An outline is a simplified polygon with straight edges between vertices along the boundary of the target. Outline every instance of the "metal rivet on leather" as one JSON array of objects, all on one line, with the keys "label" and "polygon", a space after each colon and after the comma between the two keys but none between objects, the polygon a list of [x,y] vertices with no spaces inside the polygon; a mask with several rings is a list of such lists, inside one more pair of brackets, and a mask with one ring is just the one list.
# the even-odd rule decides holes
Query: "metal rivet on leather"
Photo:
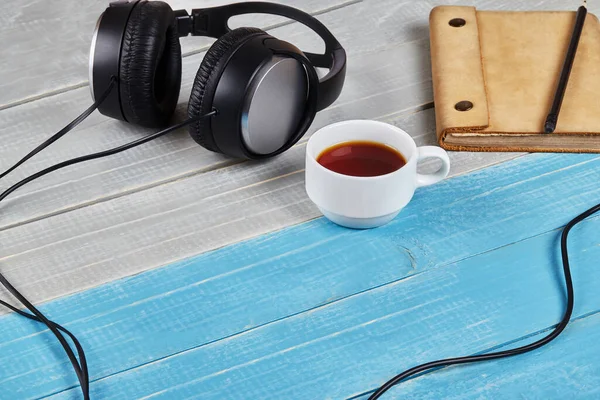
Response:
[{"label": "metal rivet on leather", "polygon": [[454,18],[449,21],[449,25],[456,28],[464,26],[466,23],[466,21],[464,19],[460,18]]},{"label": "metal rivet on leather", "polygon": [[455,109],[462,112],[471,110],[473,107],[473,103],[469,101],[461,101],[455,104]]}]

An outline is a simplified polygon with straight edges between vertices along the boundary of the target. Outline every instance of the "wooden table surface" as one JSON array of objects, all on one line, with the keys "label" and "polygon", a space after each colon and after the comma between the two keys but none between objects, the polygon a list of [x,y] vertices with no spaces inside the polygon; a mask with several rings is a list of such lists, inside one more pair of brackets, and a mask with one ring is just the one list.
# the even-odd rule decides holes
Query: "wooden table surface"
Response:
[{"label": "wooden table surface", "polygon": [[[17,191],[0,208],[0,270],[50,317],[74,332],[86,347],[94,399],[181,398],[217,399],[366,399],[373,390],[396,373],[425,361],[515,347],[542,337],[560,319],[565,304],[558,245],[559,228],[577,214],[600,201],[600,156],[563,154],[452,153],[451,178],[417,192],[413,201],[390,225],[374,230],[352,232],[325,221],[304,191],[304,154],[307,137],[323,125],[346,119],[369,118],[393,124],[409,132],[420,145],[436,142],[429,52],[428,15],[434,5],[460,3],[448,0],[282,0],[319,17],[345,46],[349,56],[346,86],[337,102],[319,114],[306,137],[285,154],[267,162],[239,162],[201,149],[183,130],[123,154],[56,172]],[[7,168],[33,147],[66,124],[91,103],[87,79],[89,44],[96,20],[107,4],[101,1],[2,0],[0,14],[0,170]],[[401,384],[383,398],[526,399],[600,398],[600,283],[598,218],[591,218],[573,232],[570,246],[577,299],[572,321],[563,336],[540,351],[506,360],[433,372]],[[0,317],[0,399],[80,399],[76,376],[54,337],[40,325],[3,311]],[[2,188],[55,162],[130,141],[150,131],[109,119],[95,113],[76,130],[3,181]],[[235,26],[257,26],[310,52],[323,49],[316,36],[298,24],[270,16],[237,18]],[[211,41],[205,38],[183,38],[183,84],[178,113],[182,118],[194,75]],[[576,9],[578,1],[465,0],[481,9]],[[225,4],[222,0],[172,0],[173,9]],[[590,11],[600,12],[600,1],[591,0]],[[10,299],[8,292],[0,290],[0,299]]]}]

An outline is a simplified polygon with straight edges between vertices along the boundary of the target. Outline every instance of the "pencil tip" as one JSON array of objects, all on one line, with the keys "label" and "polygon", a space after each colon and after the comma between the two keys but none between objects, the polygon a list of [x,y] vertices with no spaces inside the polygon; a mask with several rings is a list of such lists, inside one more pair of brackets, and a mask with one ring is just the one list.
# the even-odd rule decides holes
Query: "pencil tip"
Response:
[{"label": "pencil tip", "polygon": [[552,133],[555,131],[557,123],[557,116],[553,114],[549,114],[547,118],[544,125],[544,133]]},{"label": "pencil tip", "polygon": [[555,125],[549,122],[547,122],[544,127],[544,133],[549,134],[549,133],[553,133],[555,130]]}]

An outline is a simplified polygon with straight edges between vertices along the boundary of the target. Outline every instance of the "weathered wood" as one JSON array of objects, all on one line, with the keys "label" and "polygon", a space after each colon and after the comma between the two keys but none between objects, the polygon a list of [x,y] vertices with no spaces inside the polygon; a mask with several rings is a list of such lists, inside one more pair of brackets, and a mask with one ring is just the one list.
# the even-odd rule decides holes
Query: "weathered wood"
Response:
[{"label": "weathered wood", "polygon": [[[597,361],[600,357],[600,347],[596,345],[600,339],[600,315],[594,314],[572,322],[565,334],[548,346],[538,351],[517,357],[493,362],[447,369],[418,378],[394,388],[387,394],[387,398],[447,399],[451,400],[468,399],[556,399],[570,397],[580,399],[600,399],[600,366]],[[503,350],[527,344],[544,336],[548,332],[543,332],[523,340],[501,347]],[[368,395],[355,397],[356,400],[368,400]]]},{"label": "weathered wood", "polygon": [[[357,75],[350,76],[343,96],[327,114],[321,114],[314,126],[346,118],[376,118],[420,107],[431,102],[426,18],[429,4],[420,4],[409,8],[407,4],[387,1],[371,5],[366,13],[363,5],[353,5],[321,17],[348,47],[351,59],[350,67]],[[22,154],[78,113],[89,97],[86,88],[67,93],[0,113],[0,123],[6,127],[0,134],[6,139],[0,150],[0,165],[4,168],[12,163]],[[157,172],[168,161],[169,155],[164,155],[164,148],[153,151],[154,143],[145,148],[115,161],[106,160],[77,168],[77,174],[70,171],[59,173],[21,191],[21,195],[34,188],[53,187],[62,192],[62,196],[50,195],[45,199],[38,189],[39,203],[53,210],[65,210],[102,199],[101,193],[87,191],[80,186],[69,190],[59,185],[61,181],[76,181],[83,177],[92,176],[88,186],[99,188],[99,183],[92,178],[99,175],[106,181],[114,182],[113,186],[105,187],[112,193],[127,192],[130,188],[119,186],[119,177],[107,175],[107,171],[122,175],[116,168],[132,164],[125,161],[137,156],[133,161],[155,180],[151,183],[137,183],[137,188],[159,183],[166,179]],[[42,155],[14,176],[19,177],[65,157],[131,138],[131,131],[142,134],[143,130],[95,116],[74,135]],[[194,166],[198,171],[207,166],[222,165],[221,159],[200,149],[192,149],[195,145],[181,133],[181,141],[166,140],[175,152],[189,154],[194,164],[186,164],[186,159],[180,161],[184,177]],[[319,41],[296,25],[277,30],[273,32],[281,37],[300,42],[301,47],[320,47]],[[186,62],[182,104],[186,101],[191,81],[202,56],[198,55],[195,59]],[[37,211],[38,217],[49,212],[32,204],[28,209]],[[179,171],[170,171],[170,177],[181,178]],[[145,157],[154,159],[156,166],[145,161]],[[375,31],[368,29],[375,23],[380,28]],[[381,18],[382,15],[396,15],[396,18]],[[52,200],[61,199],[63,204],[55,204]],[[474,155],[474,161],[486,156]],[[420,26],[413,21],[420,17]],[[363,30],[369,33],[356,35]]]},{"label": "weathered wood", "polygon": [[[11,210],[0,223],[5,228],[54,213],[61,212],[173,180],[229,164],[224,158],[200,148],[182,132],[126,154],[92,163],[56,173],[26,187],[13,195],[5,206]],[[385,35],[375,34],[371,39],[384,47],[367,49],[362,41],[350,41],[349,52],[352,58],[346,88],[340,100],[330,109],[318,115],[311,131],[330,122],[350,118],[376,118],[388,120],[397,114],[415,108],[414,104],[425,104],[431,100],[427,40],[395,46],[393,51],[380,52],[386,46]],[[64,118],[65,109],[72,109],[73,117],[88,95],[86,89],[79,90],[2,112],[0,118],[6,128],[1,133],[6,139],[0,146],[0,163],[5,168],[20,157],[13,148],[31,148],[48,134],[40,126],[54,126],[57,130]],[[129,139],[145,131],[138,128],[106,119],[96,115],[83,124],[82,129],[60,142],[17,172],[7,183],[65,158],[107,147]],[[335,28],[349,36],[365,18],[365,14],[350,6],[332,13],[325,22],[331,25],[340,20],[348,21],[350,28]],[[386,68],[396,64],[403,73],[392,79],[382,74],[381,64],[384,59]],[[182,97],[186,99],[194,69],[184,68],[190,79],[186,79]],[[488,164],[479,162],[480,154],[468,158],[474,162],[464,166],[466,170]],[[186,67],[199,63],[201,55],[186,59]],[[27,207],[12,207],[11,203],[25,203]],[[279,30],[295,31],[291,26]],[[309,36],[302,44],[312,43]],[[395,21],[388,26],[392,30],[396,25]],[[23,120],[23,112],[29,117]],[[352,15],[344,18],[352,10]]]},{"label": "weathered wood", "polygon": [[[35,302],[44,301],[98,285],[245,239],[317,217],[321,214],[308,199],[304,187],[304,144],[300,144],[277,159],[262,163],[242,163],[192,176],[166,185],[161,185],[22,225],[0,231],[0,259],[3,273]],[[428,110],[389,122],[408,127],[428,125],[434,111]],[[468,153],[452,153],[453,174],[461,174],[469,165],[460,161],[471,157]],[[419,144],[428,144],[432,140],[433,130],[417,138]],[[22,202],[12,202],[5,206],[6,213],[16,209],[23,209]],[[491,164],[512,156],[508,154],[500,154],[487,160]]]},{"label": "weathered wood", "polygon": [[[363,4],[350,6],[326,14],[321,17],[348,46],[351,59],[349,76],[344,95],[333,108],[319,115],[314,125],[313,130],[327,123],[348,118],[376,118],[381,119],[431,103],[428,49],[425,28],[416,36],[424,40],[410,41],[415,38],[413,19],[417,16],[425,18],[428,4],[408,8],[405,3],[379,2],[370,13],[364,12]],[[12,212],[3,219],[2,226],[7,227],[138,190],[229,164],[223,158],[200,149],[183,132],[122,156],[97,162],[54,174],[21,190],[12,197],[13,201],[25,202],[28,207],[11,207]],[[58,129],[64,122],[66,115],[75,116],[88,96],[86,88],[74,91],[0,113],[0,120],[5,128],[0,134],[6,139],[0,147],[0,165],[4,168],[48,135],[48,130]],[[141,134],[144,130],[94,116],[77,133],[58,144],[15,174],[7,183],[59,160],[127,140],[134,134]],[[275,30],[276,35],[300,41],[300,46],[318,45],[318,41],[300,29],[296,25]],[[182,101],[186,99],[190,83],[201,55],[187,61]],[[473,161],[464,169],[476,169],[487,156],[477,154],[468,158]],[[401,11],[399,19],[381,18],[381,15],[392,15]],[[380,27],[377,31],[368,30],[376,21]],[[356,35],[360,30],[370,32],[365,35]],[[403,74],[389,77],[399,69]],[[29,192],[34,192],[35,196],[25,197]],[[14,148],[24,149],[18,153]]]},{"label": "weathered wood", "polygon": [[[533,155],[422,190],[393,224],[372,231],[355,231],[339,228],[322,219],[232,246],[47,304],[43,309],[79,334],[86,346],[92,369],[94,395],[104,398],[136,398],[160,394],[174,398],[193,396],[232,398],[348,398],[373,388],[396,371],[435,358],[475,353],[545,330],[559,319],[563,305],[560,286],[556,227],[599,198],[598,171],[600,158],[588,155]],[[60,347],[36,326],[14,315],[1,318],[6,331],[1,340],[0,376],[10,373],[11,378],[0,383],[9,394],[37,397],[59,392],[75,382],[66,360],[54,358]],[[583,316],[600,310],[595,288],[600,282],[600,270],[592,267],[600,254],[597,217],[574,230],[570,246],[578,297],[574,317]],[[203,233],[192,235],[200,243]],[[69,398],[73,390],[57,398]],[[143,248],[135,256],[143,258]]]},{"label": "weathered wood", "polygon": [[[79,2],[75,0],[68,0],[50,3],[43,0],[33,0],[25,3],[20,0],[4,0],[0,6],[0,38],[3,44],[0,48],[0,70],[3,77],[0,81],[0,110],[53,93],[58,93],[86,85],[89,46],[97,19],[108,4],[108,1]],[[390,18],[409,17],[408,24],[400,24],[408,37],[422,36],[427,30],[413,23],[417,21],[425,24],[428,11],[437,4],[460,4],[460,1],[429,1],[398,1],[388,6],[374,23]],[[325,1],[309,0],[277,1],[317,14],[359,0],[329,0]],[[535,6],[518,0],[491,1],[487,0],[473,2],[480,8],[522,9]],[[286,23],[281,18],[268,16],[236,18],[234,26],[247,25],[271,26]],[[174,9],[183,8],[188,9],[226,4],[225,0],[203,0],[199,3],[192,0],[166,0]],[[211,41],[200,38],[189,38],[182,41],[183,51],[188,54],[196,52],[208,45]],[[564,2],[554,0],[534,4],[537,9],[568,9],[573,8]],[[591,11],[598,10],[594,4],[589,4]],[[364,8],[376,6],[370,4]]]},{"label": "weathered wood", "polygon": [[[71,209],[143,188],[156,185],[227,164],[224,157],[209,152],[196,145],[183,131],[122,155],[93,162],[53,174],[20,190],[8,199],[4,206],[12,209],[0,222],[4,227],[43,217],[54,212]],[[370,34],[371,40],[381,43],[379,49],[367,49],[361,41],[348,41],[348,51],[352,60],[349,66],[347,83],[341,98],[332,108],[318,115],[311,131],[329,123],[348,118],[375,118],[412,109],[414,105],[428,103],[431,97],[427,40],[406,44],[384,54],[380,51],[388,44],[383,31]],[[0,112],[0,135],[5,139],[0,145],[0,168],[6,168],[18,159],[22,154],[48,136],[48,130],[58,130],[65,122],[65,114],[77,115],[89,96],[87,87]],[[6,184],[58,161],[127,141],[148,131],[94,115],[77,131],[31,161],[7,180]],[[369,23],[358,4],[323,14],[321,18],[338,35],[350,36],[360,26]],[[183,113],[194,75],[203,55],[199,54],[185,59],[181,112]],[[318,40],[309,34],[291,38],[303,48],[319,44]],[[380,66],[384,60],[387,67],[396,64],[404,71],[392,80],[386,76]],[[282,37],[293,36],[298,24],[277,29],[273,33]],[[11,202],[27,203],[28,207],[10,207]],[[346,20],[348,25],[340,25],[339,20]],[[389,23],[389,29],[395,29],[395,23]],[[371,10],[373,17],[381,10]],[[15,148],[24,150],[18,153]]]},{"label": "weathered wood", "polygon": [[[41,280],[29,288],[25,288],[35,301],[41,301],[88,288],[100,283],[148,269],[210,249],[316,217],[317,213],[307,200],[302,185],[302,174],[298,173],[286,179],[275,179],[287,173],[300,171],[303,167],[303,145],[290,154],[263,165],[240,166],[210,173],[196,182],[183,181],[141,194],[124,203],[119,198],[135,192],[231,164],[231,160],[202,150],[182,132],[126,154],[56,173],[17,192],[3,204],[1,254],[17,286],[25,284],[20,277],[35,276]],[[319,115],[313,129],[341,118],[356,117],[375,117],[392,114],[399,109],[410,108],[414,99],[410,94],[415,88],[410,84],[420,72],[419,64],[412,64],[410,59],[428,54],[427,41],[422,41],[409,53],[402,51],[386,54],[387,62],[407,63],[406,74],[395,79],[399,93],[379,95],[389,83],[374,74],[364,77],[364,71],[376,65],[372,54],[360,47],[364,55],[355,57],[350,67],[347,88],[339,104]],[[23,168],[12,180],[62,159],[95,149],[106,148],[140,134],[142,130],[95,116],[86,122],[84,128]],[[163,235],[154,236],[154,230],[143,226],[146,218],[169,208],[178,209],[183,207],[186,213],[182,218],[188,223],[168,229],[156,227],[157,231],[169,232],[172,244],[195,229],[206,232],[217,229],[199,248],[197,244],[170,246],[161,243],[166,239]],[[6,129],[7,141],[1,143],[1,154],[10,155],[8,165],[16,159],[13,149],[6,145],[10,141],[19,142],[19,147],[31,147],[45,136],[38,134],[33,139],[22,134],[32,128],[28,118],[15,128]],[[44,119],[40,122],[57,122],[65,105],[56,96],[39,101],[44,107],[33,107]],[[122,226],[130,236],[129,247],[119,249],[112,247],[112,233],[102,236],[110,241],[105,243],[93,232],[103,232],[114,225]],[[144,247],[149,257],[108,269],[103,261],[118,258],[121,250],[128,254],[137,247]],[[228,207],[195,209],[188,204],[220,194],[228,199]],[[44,252],[50,248],[64,251],[63,256],[72,254],[69,263],[61,265],[61,272],[52,268],[58,261]],[[14,108],[1,112],[0,118],[9,116],[15,123],[21,114]],[[87,96],[86,89],[79,89],[81,97],[66,101],[73,108]],[[189,192],[192,186],[194,197],[183,197],[167,190],[176,186],[180,192]],[[60,275],[52,279],[56,285],[47,282],[34,271]],[[331,12],[336,14],[328,23],[341,18],[352,6]],[[87,211],[79,209],[102,201],[102,212],[95,206]],[[244,192],[250,197],[245,207],[238,206]],[[80,243],[91,243],[98,250],[83,250]],[[6,229],[33,220],[41,220],[18,229]],[[139,200],[159,207],[151,210],[140,206]],[[127,225],[136,221],[141,230],[136,233]],[[353,19],[348,17],[348,22],[359,21],[360,13],[353,10]],[[431,120],[433,114],[430,110],[417,116]],[[51,214],[64,214],[58,219],[42,220]],[[278,183],[294,182],[289,188],[282,189]],[[76,278],[61,275],[68,270],[80,277]],[[232,185],[222,186],[222,178],[227,176]],[[181,201],[177,205],[164,201],[169,198]],[[133,209],[146,209],[144,214],[131,213]],[[258,178],[245,185],[251,173]],[[382,108],[369,107],[378,99]],[[177,231],[190,223],[196,228]],[[265,194],[261,197],[251,197],[257,191]],[[434,132],[430,129],[424,138],[432,137]],[[23,276],[15,270],[30,271]],[[279,29],[294,31],[292,26]],[[409,93],[401,92],[408,85]],[[145,238],[136,242],[133,237]],[[238,215],[249,215],[245,220]],[[303,39],[310,44],[310,37]]]}]

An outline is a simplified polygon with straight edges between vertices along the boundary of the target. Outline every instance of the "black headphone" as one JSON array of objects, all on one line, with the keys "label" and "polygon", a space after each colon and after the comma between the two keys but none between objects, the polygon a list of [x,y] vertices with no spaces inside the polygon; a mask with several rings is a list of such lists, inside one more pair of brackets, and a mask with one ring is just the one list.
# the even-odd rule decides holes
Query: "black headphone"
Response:
[{"label": "black headphone", "polygon": [[[93,38],[90,55],[90,85],[94,99],[101,97],[116,76],[116,86],[99,106],[99,112],[110,117],[146,127],[162,127],[168,124],[177,104],[181,82],[182,57],[179,38],[190,35],[218,38],[207,52],[196,75],[188,105],[188,117],[195,118],[215,110],[217,115],[212,118],[201,119],[189,125],[189,132],[193,139],[207,149],[240,158],[261,159],[276,155],[292,147],[307,131],[317,112],[332,104],[339,97],[345,78],[346,52],[327,28],[315,18],[299,10],[283,5],[261,2],[238,3],[219,7],[192,10],[191,16],[184,10],[173,11],[169,5],[160,1],[135,0],[113,2],[99,18]],[[278,39],[257,28],[228,28],[228,20],[233,16],[249,13],[273,14],[290,18],[314,30],[326,42],[325,54],[304,53],[290,43]],[[314,67],[326,68],[331,71],[319,81]]]}]

